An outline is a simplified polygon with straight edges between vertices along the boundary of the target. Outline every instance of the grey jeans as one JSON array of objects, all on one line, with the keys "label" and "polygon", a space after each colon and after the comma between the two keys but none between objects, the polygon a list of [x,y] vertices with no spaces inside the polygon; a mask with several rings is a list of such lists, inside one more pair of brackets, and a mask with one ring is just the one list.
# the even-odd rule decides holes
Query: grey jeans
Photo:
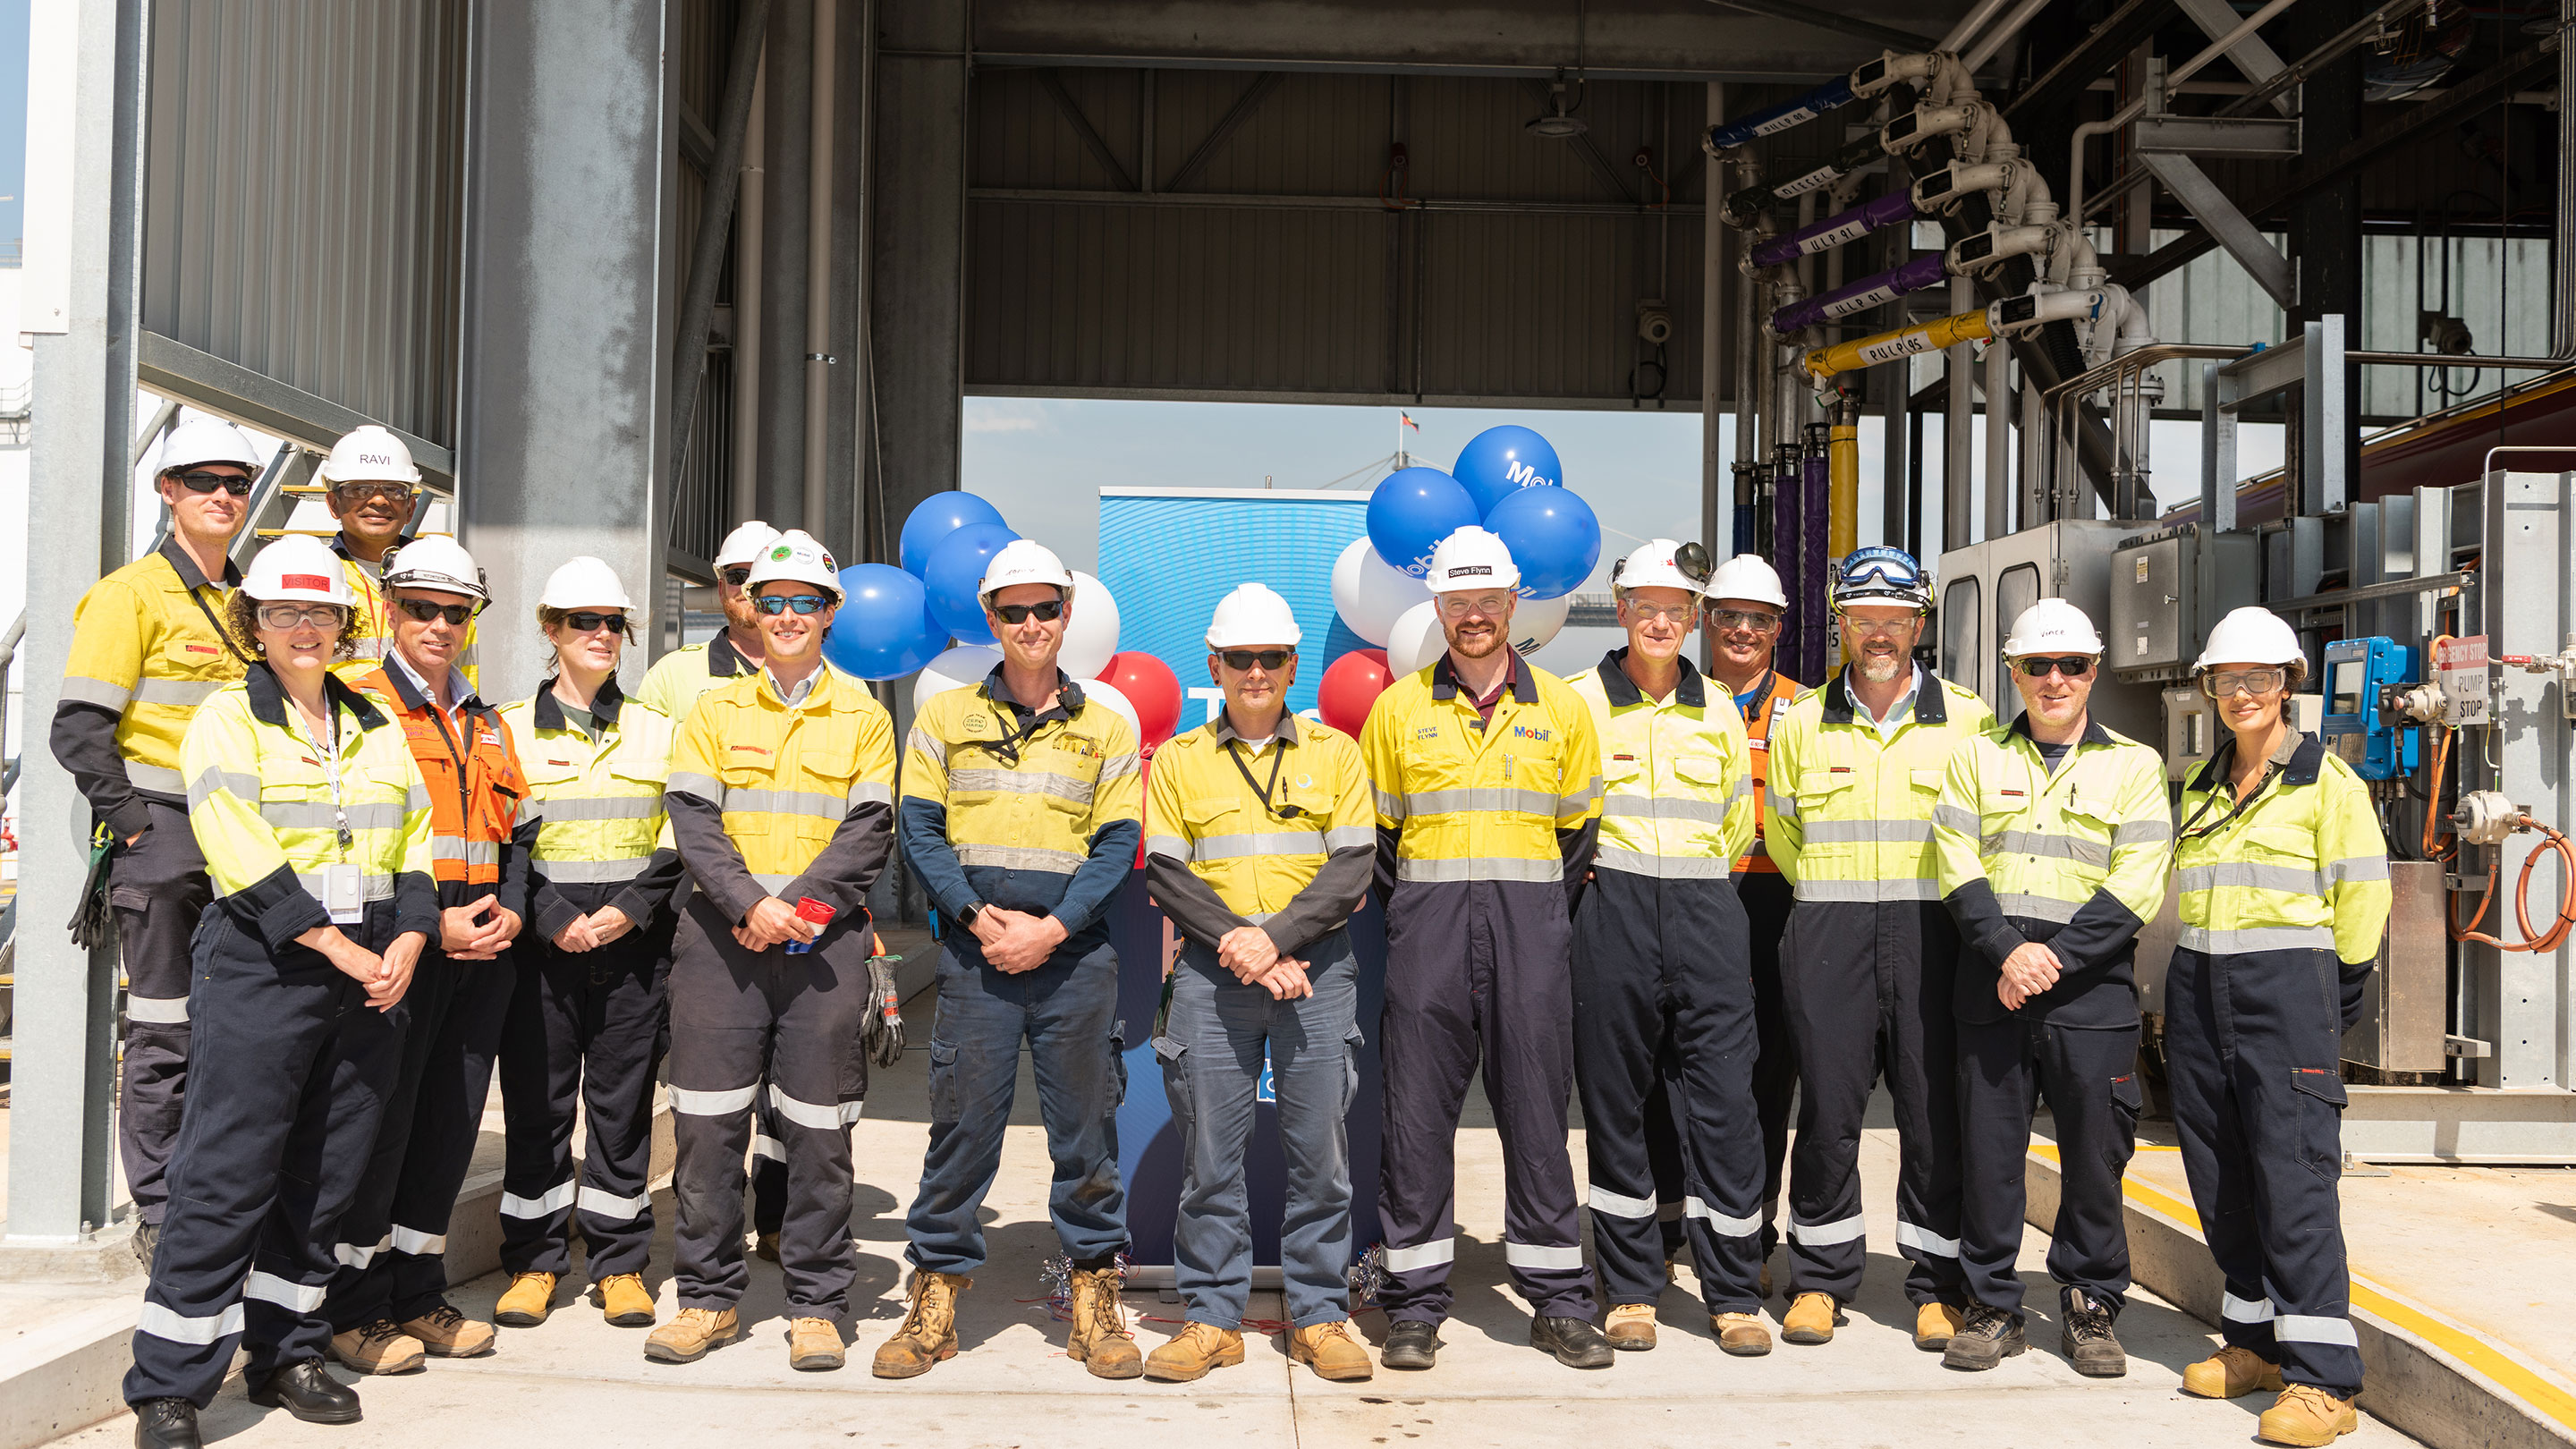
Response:
[{"label": "grey jeans", "polygon": [[1214,950],[1192,943],[1176,965],[1166,1034],[1155,1040],[1185,1170],[1175,1231],[1176,1284],[1191,1320],[1238,1329],[1250,1292],[1253,1243],[1245,1170],[1265,1060],[1271,1071],[1286,1172],[1286,1201],[1279,1234],[1287,1310],[1297,1328],[1347,1319],[1351,1184],[1345,1121],[1357,1084],[1357,972],[1348,937],[1338,929],[1304,949],[1314,995],[1280,1002],[1261,986],[1243,984],[1217,963]]}]

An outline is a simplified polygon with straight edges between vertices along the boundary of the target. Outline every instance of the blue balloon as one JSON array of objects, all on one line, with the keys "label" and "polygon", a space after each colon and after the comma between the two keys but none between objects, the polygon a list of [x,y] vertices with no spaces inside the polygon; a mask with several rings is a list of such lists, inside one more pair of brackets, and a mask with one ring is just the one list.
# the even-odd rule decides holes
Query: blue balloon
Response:
[{"label": "blue balloon", "polygon": [[988,644],[997,642],[985,623],[979,596],[980,585],[992,555],[1020,536],[1000,523],[975,523],[954,530],[931,550],[922,576],[931,615],[941,627],[961,643]]},{"label": "blue balloon", "polygon": [[1522,575],[1518,593],[1529,599],[1553,599],[1572,592],[1588,578],[1602,551],[1601,529],[1591,508],[1573,491],[1560,487],[1529,487],[1505,497],[1487,517],[1484,524],[1503,540]]},{"label": "blue balloon", "polygon": [[825,659],[845,672],[870,681],[898,678],[914,673],[947,647],[948,635],[928,613],[925,587],[917,577],[899,568],[881,563],[862,563],[839,571],[844,600],[824,641]]},{"label": "blue balloon", "polygon": [[932,493],[910,511],[899,535],[899,558],[904,571],[923,578],[931,554],[948,535],[963,527],[979,524],[1005,525],[999,510],[976,494],[955,490]]},{"label": "blue balloon", "polygon": [[1564,479],[1557,453],[1541,435],[1525,427],[1504,424],[1479,433],[1467,443],[1457,458],[1452,476],[1467,490],[1477,506],[1480,519],[1489,518],[1494,508],[1507,496],[1526,487],[1562,487]]},{"label": "blue balloon", "polygon": [[1453,531],[1479,523],[1480,514],[1473,499],[1455,479],[1435,468],[1419,466],[1399,470],[1376,486],[1367,507],[1367,532],[1379,557],[1414,578],[1427,577],[1432,550]]}]

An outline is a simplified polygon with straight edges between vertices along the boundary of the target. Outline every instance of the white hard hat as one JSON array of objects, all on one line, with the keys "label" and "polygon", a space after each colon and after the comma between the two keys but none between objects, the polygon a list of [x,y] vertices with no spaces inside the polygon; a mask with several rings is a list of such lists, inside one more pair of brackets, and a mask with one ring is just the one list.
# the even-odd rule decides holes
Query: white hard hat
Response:
[{"label": "white hard hat", "polygon": [[2001,650],[2008,657],[2058,653],[2085,653],[2099,657],[2105,649],[2091,620],[2080,608],[2063,599],[2051,598],[2039,600],[2023,611],[2014,622]]},{"label": "white hard hat", "polygon": [[1002,588],[1031,584],[1053,585],[1069,592],[1073,587],[1073,576],[1054,552],[1031,540],[1015,538],[992,556],[978,588],[978,599],[987,600]]},{"label": "white hard hat", "polygon": [[410,539],[384,558],[383,583],[388,587],[412,587],[466,595],[483,602],[489,599],[484,572],[463,547],[449,537],[432,535]]},{"label": "white hard hat", "polygon": [[352,606],[353,599],[341,560],[324,541],[309,535],[286,535],[266,545],[254,559],[241,585],[243,593],[260,602],[300,601]]},{"label": "white hard hat", "polygon": [[780,532],[762,520],[750,520],[739,525],[727,535],[712,562],[718,568],[749,565],[755,562],[763,552],[776,543]]},{"label": "white hard hat", "polygon": [[1431,593],[1464,592],[1491,587],[1514,590],[1520,582],[1520,572],[1501,537],[1479,526],[1469,525],[1452,532],[1435,547],[1425,582]]},{"label": "white hard hat", "polygon": [[1766,560],[1756,554],[1746,553],[1731,558],[1716,568],[1704,590],[1710,599],[1739,599],[1767,603],[1785,609],[1789,603],[1778,573]]},{"label": "white hard hat", "polygon": [[422,480],[405,443],[385,427],[371,424],[360,426],[338,440],[317,472],[325,482],[372,481],[395,481],[416,485]]},{"label": "white hard hat", "polygon": [[578,556],[563,563],[548,577],[538,600],[541,607],[568,610],[583,608],[633,610],[635,606],[613,568],[602,560],[591,556]]},{"label": "white hard hat", "polygon": [[[1707,575],[1706,553],[1696,545],[1684,545],[1668,539],[1655,538],[1620,560],[1613,568],[1611,580],[1614,593],[1637,588],[1676,588],[1697,598]],[[1699,578],[1692,577],[1685,562],[1702,571]]]},{"label": "white hard hat", "polygon": [[262,466],[250,443],[237,427],[222,419],[200,415],[184,416],[163,438],[154,474],[185,469],[209,463],[227,463],[242,467],[255,476]]},{"label": "white hard hat", "polygon": [[1205,641],[1210,651],[1268,645],[1298,646],[1303,638],[1287,600],[1260,582],[1246,582],[1233,590],[1217,604]]},{"label": "white hard hat", "polygon": [[2231,662],[2283,665],[2304,661],[2305,655],[2293,628],[2276,614],[2261,606],[2244,606],[2230,612],[2212,629],[2206,646],[2192,668],[2196,671]]},{"label": "white hard hat", "polygon": [[837,603],[843,598],[837,565],[832,555],[816,540],[802,530],[788,530],[780,535],[753,563],[745,587],[752,590],[769,581],[794,581],[810,583],[822,588]]}]

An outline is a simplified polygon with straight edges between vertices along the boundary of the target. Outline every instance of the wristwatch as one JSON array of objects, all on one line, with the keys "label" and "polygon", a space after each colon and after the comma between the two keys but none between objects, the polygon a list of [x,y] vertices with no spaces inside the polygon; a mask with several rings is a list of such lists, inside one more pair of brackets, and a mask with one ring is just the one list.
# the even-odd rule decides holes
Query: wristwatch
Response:
[{"label": "wristwatch", "polygon": [[958,914],[957,920],[961,926],[971,931],[976,920],[987,904],[979,900],[974,900],[965,905]]}]

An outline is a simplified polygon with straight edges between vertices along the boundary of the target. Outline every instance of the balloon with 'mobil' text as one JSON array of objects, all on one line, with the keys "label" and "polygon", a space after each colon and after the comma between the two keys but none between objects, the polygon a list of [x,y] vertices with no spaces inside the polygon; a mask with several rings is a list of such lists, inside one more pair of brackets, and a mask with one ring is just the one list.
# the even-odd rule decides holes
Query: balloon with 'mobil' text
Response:
[{"label": "balloon with 'mobil' text", "polygon": [[1555,599],[1578,588],[1589,576],[1601,553],[1601,529],[1591,508],[1573,490],[1557,487],[1522,489],[1499,502],[1485,520],[1485,526],[1502,539],[1522,575],[1517,592],[1527,600]]},{"label": "balloon with 'mobil' text", "polygon": [[1563,486],[1563,474],[1556,450],[1540,435],[1527,427],[1505,425],[1487,429],[1471,439],[1461,452],[1451,473],[1473,498],[1482,519],[1505,497],[1523,488]]},{"label": "balloon with 'mobil' text", "polygon": [[1428,574],[1433,548],[1454,531],[1481,521],[1474,500],[1455,479],[1435,468],[1418,466],[1399,470],[1377,484],[1367,506],[1367,533],[1379,556],[1399,571],[1419,580]]}]

